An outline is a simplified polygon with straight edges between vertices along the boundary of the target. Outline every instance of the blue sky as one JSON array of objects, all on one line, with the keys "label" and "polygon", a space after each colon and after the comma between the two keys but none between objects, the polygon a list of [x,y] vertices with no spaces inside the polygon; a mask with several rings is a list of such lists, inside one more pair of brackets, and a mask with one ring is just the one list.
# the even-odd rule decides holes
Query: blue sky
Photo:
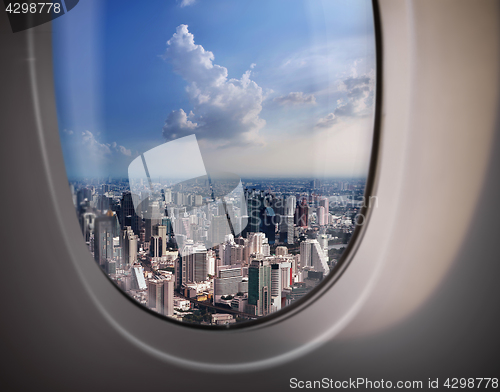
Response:
[{"label": "blue sky", "polygon": [[68,176],[126,176],[128,164],[139,154],[168,141],[196,133],[205,164],[212,170],[230,169],[241,176],[362,176],[366,174],[372,135],[375,58],[371,3],[367,1],[219,1],[215,0],[177,1],[99,1],[83,0],[69,13],[53,22],[54,64],[59,125]]}]

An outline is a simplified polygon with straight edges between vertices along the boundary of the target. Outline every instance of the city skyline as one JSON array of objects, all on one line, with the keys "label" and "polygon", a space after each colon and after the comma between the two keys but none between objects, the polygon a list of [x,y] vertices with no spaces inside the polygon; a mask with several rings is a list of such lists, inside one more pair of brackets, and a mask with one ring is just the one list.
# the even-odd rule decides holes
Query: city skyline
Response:
[{"label": "city skyline", "polygon": [[204,325],[224,325],[249,321],[280,311],[310,293],[335,269],[356,227],[365,221],[358,215],[366,203],[364,196],[365,180],[301,181],[278,181],[262,179],[255,181],[253,189],[239,185],[234,189],[236,181],[202,177],[191,181],[168,184],[140,184],[131,192],[127,181],[87,182],[83,181],[72,182],[70,186],[84,241],[95,261],[118,287],[142,305],[160,314],[179,321]]}]

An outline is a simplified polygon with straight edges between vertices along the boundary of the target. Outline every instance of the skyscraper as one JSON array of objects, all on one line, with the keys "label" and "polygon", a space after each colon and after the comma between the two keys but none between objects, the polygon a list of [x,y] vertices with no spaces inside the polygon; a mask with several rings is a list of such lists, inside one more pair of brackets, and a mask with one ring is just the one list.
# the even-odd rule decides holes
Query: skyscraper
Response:
[{"label": "skyscraper", "polygon": [[174,282],[168,279],[162,280],[153,279],[148,281],[148,307],[152,309],[161,314],[168,316],[172,316],[173,312]]},{"label": "skyscraper", "polygon": [[138,238],[134,233],[130,226],[126,226],[122,231],[120,237],[120,246],[122,249],[122,267],[130,266],[134,264],[137,260],[137,256]]},{"label": "skyscraper", "polygon": [[115,224],[116,216],[110,211],[107,212],[109,213],[104,216],[97,217],[95,220],[94,237],[94,258],[100,265],[104,265],[107,259],[113,259],[113,233],[115,229]]},{"label": "skyscraper", "polygon": [[208,277],[207,258],[207,248],[202,244],[193,244],[192,242],[186,244],[181,251],[182,269],[183,274],[181,283],[196,283],[205,281]]},{"label": "skyscraper", "polygon": [[329,222],[329,199],[326,197],[322,197],[320,200],[320,206],[324,208],[324,223],[326,226]]},{"label": "skyscraper", "polygon": [[309,267],[318,272],[322,272],[325,276],[329,272],[328,259],[323,249],[321,249],[319,242],[315,239],[307,239],[300,244],[300,257],[302,269],[303,268]]},{"label": "skyscraper", "polygon": [[308,209],[307,199],[303,198],[300,203],[296,210],[296,222],[297,226],[303,227],[306,228],[308,227]]},{"label": "skyscraper", "polygon": [[283,289],[291,286],[292,282],[292,266],[290,262],[281,262],[277,263],[271,264],[271,292],[272,304],[275,311],[280,310],[282,306],[284,306],[285,299],[282,295]]},{"label": "skyscraper", "polygon": [[254,257],[248,269],[248,302],[249,310],[254,314],[258,316],[264,316],[269,314],[271,306],[271,267],[268,261]]},{"label": "skyscraper", "polygon": [[155,235],[150,238],[150,255],[153,257],[160,257],[163,255],[162,250],[163,245],[161,236]]}]

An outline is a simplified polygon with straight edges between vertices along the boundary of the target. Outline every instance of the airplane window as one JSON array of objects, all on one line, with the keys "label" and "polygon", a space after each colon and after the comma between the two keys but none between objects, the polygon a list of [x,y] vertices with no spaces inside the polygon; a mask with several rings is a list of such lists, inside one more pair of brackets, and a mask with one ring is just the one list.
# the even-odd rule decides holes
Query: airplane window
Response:
[{"label": "airplane window", "polygon": [[60,138],[75,209],[85,242],[95,262],[118,288],[149,310],[178,322],[207,326],[246,324],[282,313],[284,309],[309,297],[338,270],[352,235],[366,220],[362,213],[368,204],[366,188],[373,138],[375,83],[375,46],[372,5],[370,1],[263,1],[190,0],[144,1],[81,1],[70,13],[53,21],[53,56]]}]

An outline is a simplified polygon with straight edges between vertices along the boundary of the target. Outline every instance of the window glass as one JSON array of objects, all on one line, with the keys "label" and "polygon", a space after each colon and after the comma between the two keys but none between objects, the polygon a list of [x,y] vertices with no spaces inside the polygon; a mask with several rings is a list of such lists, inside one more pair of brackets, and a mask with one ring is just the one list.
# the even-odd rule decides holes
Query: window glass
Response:
[{"label": "window glass", "polygon": [[146,1],[85,1],[53,22],[53,49],[59,129],[68,178],[84,240],[96,263],[119,288],[144,306],[160,314],[182,322],[206,325],[222,325],[250,321],[276,312],[301,299],[329,276],[336,268],[357,225],[365,221],[359,214],[364,202],[373,131],[375,80],[375,50],[372,6],[370,1],[226,1],[212,0]]}]

